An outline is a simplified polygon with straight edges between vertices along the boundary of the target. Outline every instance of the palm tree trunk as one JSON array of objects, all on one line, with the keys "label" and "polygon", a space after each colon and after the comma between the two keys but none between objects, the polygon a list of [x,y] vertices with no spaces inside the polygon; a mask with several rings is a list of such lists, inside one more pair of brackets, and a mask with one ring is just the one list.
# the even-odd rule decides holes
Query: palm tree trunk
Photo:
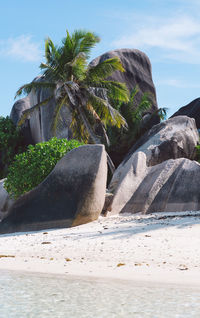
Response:
[{"label": "palm tree trunk", "polygon": [[[81,108],[81,107],[76,108],[78,109],[79,113],[84,124],[92,140],[95,144],[101,144],[101,142],[100,138],[96,136],[96,135],[93,131],[91,126],[87,118],[84,113],[84,112]],[[112,175],[113,175],[114,171],[115,171],[115,167],[112,161],[112,160],[108,154],[107,152],[107,160],[108,166],[110,170]]]},{"label": "palm tree trunk", "polygon": [[115,171],[115,167],[113,162],[109,155],[108,154],[107,152],[107,160],[108,166],[110,170],[112,175],[113,175]]}]

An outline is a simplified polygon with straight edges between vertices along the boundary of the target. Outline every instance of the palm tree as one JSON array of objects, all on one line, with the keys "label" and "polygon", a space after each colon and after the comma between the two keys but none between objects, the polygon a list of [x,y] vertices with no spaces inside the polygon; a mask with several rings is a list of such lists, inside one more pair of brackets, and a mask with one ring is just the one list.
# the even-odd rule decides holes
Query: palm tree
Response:
[{"label": "palm tree", "polygon": [[[73,32],[71,36],[67,30],[67,35],[63,40],[61,46],[56,47],[49,37],[45,42],[45,53],[46,63],[41,63],[42,76],[39,81],[34,81],[19,88],[15,96],[23,94],[29,94],[31,90],[44,89],[50,89],[51,93],[49,97],[30,109],[24,111],[19,123],[20,126],[30,114],[36,109],[46,104],[51,98],[55,97],[56,103],[52,124],[52,128],[54,135],[62,107],[69,107],[72,114],[72,120],[71,127],[74,136],[85,142],[98,143],[102,143],[102,134],[104,139],[104,144],[110,144],[106,132],[106,126],[109,125],[120,127],[126,127],[126,121],[123,117],[113,106],[113,101],[122,102],[128,102],[129,98],[129,94],[125,84],[109,80],[105,80],[116,70],[123,72],[124,69],[118,57],[108,59],[94,66],[87,65],[91,50],[99,41],[98,36],[93,33],[79,30]],[[100,127],[101,132],[99,136],[95,130],[97,126]]]}]

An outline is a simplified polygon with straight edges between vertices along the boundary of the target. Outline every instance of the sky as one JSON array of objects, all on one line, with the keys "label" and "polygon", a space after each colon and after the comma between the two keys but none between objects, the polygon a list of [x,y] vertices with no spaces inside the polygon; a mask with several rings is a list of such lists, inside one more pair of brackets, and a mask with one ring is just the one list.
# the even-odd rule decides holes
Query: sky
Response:
[{"label": "sky", "polygon": [[40,72],[39,65],[44,59],[44,42],[47,37],[51,38],[55,44],[59,45],[67,30],[71,32],[78,28],[92,31],[100,35],[101,41],[93,50],[91,58],[94,58],[110,50],[122,48],[134,48],[145,52],[151,61],[153,81],[156,88],[158,106],[168,108],[168,116],[172,115],[178,109],[200,96],[200,21],[199,17],[200,7],[200,0],[100,0],[69,0],[36,0],[32,1],[22,0],[0,0],[0,68],[1,72],[0,83],[0,117],[9,115],[13,104],[16,91],[20,86],[33,80]]}]

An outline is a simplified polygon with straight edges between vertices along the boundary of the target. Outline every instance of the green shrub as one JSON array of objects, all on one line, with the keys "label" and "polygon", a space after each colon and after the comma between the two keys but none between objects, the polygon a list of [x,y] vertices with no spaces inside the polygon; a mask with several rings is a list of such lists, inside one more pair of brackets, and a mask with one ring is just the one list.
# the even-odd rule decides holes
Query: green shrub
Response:
[{"label": "green shrub", "polygon": [[27,151],[23,153],[16,155],[12,164],[10,165],[8,174],[7,179],[5,183],[5,187],[9,194],[16,199],[23,194],[31,190],[43,181],[53,169],[58,161],[68,152],[73,149],[78,147],[83,144],[76,140],[58,139],[55,137],[50,140],[51,141],[36,144],[35,146],[29,145]]},{"label": "green shrub", "polygon": [[196,158],[195,158],[200,164],[200,145],[197,145],[196,148]]},{"label": "green shrub", "polygon": [[23,140],[19,129],[15,127],[15,126],[9,117],[8,116],[6,117],[0,117],[0,178],[2,178],[6,176],[8,167],[13,160],[15,155],[20,152],[24,151]]}]

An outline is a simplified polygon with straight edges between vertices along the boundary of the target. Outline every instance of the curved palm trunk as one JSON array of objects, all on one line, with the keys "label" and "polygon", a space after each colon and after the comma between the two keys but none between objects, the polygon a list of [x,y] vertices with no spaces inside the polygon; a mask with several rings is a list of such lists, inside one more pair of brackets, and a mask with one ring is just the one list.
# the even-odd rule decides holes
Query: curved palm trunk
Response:
[{"label": "curved palm trunk", "polygon": [[[78,110],[82,120],[92,140],[95,144],[101,144],[101,140],[96,135],[93,131],[91,126],[87,118],[84,113],[84,111],[80,108],[82,107],[78,107]],[[112,160],[108,154],[107,152],[107,160],[108,166],[110,170],[112,175],[113,175],[114,171],[115,171],[115,167],[112,161]]]}]

